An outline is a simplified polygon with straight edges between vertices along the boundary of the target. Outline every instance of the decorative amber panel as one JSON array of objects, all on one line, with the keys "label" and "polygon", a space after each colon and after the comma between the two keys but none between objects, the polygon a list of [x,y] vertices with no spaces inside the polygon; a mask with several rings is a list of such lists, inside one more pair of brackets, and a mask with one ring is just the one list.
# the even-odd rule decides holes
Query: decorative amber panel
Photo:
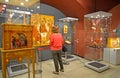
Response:
[{"label": "decorative amber panel", "polygon": [[31,25],[34,25],[33,30],[33,45],[38,46],[44,46],[49,45],[49,38],[51,34],[51,29],[54,24],[54,16],[46,15],[36,14],[32,14],[31,17]]},{"label": "decorative amber panel", "polygon": [[32,34],[33,26],[29,25],[24,25],[10,24],[2,24],[2,44],[3,42],[2,46],[3,44],[3,49],[6,50],[16,49],[27,48],[31,48],[33,45],[32,38]]},{"label": "decorative amber panel", "polygon": [[120,48],[120,38],[108,38],[107,41],[107,47],[112,48]]}]

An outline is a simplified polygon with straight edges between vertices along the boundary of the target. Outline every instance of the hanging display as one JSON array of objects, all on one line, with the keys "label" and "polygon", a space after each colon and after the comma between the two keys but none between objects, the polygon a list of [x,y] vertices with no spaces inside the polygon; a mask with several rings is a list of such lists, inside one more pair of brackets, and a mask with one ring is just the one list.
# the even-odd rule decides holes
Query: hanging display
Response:
[{"label": "hanging display", "polygon": [[54,24],[54,16],[46,15],[36,14],[32,14],[31,17],[31,25],[34,25],[33,30],[33,45],[36,46],[44,46],[49,45],[49,38],[51,34],[51,29]]}]

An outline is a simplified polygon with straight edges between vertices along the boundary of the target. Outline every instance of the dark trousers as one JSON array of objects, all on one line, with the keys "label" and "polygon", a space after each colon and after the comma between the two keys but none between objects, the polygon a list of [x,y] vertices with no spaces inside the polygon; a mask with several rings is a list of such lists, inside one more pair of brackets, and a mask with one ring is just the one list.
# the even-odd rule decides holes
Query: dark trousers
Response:
[{"label": "dark trousers", "polygon": [[61,54],[62,56],[62,50],[56,50],[52,51],[53,58],[55,69],[56,72],[59,72],[59,67],[60,65],[60,69],[63,70],[64,68],[63,67],[62,58]]}]

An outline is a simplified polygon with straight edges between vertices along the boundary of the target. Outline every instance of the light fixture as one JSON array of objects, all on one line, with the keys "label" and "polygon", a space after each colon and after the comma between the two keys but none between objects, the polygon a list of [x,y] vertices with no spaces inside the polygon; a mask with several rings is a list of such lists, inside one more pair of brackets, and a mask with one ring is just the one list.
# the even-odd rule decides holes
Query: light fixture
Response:
[{"label": "light fixture", "polygon": [[37,6],[38,10],[40,7],[41,6]]},{"label": "light fixture", "polygon": [[93,16],[90,17],[93,18]]},{"label": "light fixture", "polygon": [[31,12],[35,11],[31,9]]},{"label": "light fixture", "polygon": [[27,2],[30,0],[25,0]]},{"label": "light fixture", "polygon": [[6,11],[10,12],[10,11],[15,13],[26,14],[32,14],[30,12],[26,11],[17,10],[7,9]]},{"label": "light fixture", "polygon": [[2,9],[3,10],[5,10],[4,6]]},{"label": "light fixture", "polygon": [[3,5],[3,7],[6,7],[6,5]]},{"label": "light fixture", "polygon": [[24,3],[22,2],[19,4],[24,5]]},{"label": "light fixture", "polygon": [[16,7],[16,9],[19,9],[19,7]]},{"label": "light fixture", "polygon": [[5,0],[5,2],[9,2],[9,0]]}]

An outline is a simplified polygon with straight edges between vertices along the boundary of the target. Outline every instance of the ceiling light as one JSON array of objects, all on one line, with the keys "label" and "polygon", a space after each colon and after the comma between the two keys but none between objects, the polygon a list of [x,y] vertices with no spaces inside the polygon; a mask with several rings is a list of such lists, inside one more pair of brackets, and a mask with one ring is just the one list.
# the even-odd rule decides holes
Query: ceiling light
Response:
[{"label": "ceiling light", "polygon": [[6,5],[3,5],[3,7],[6,7]]},{"label": "ceiling light", "polygon": [[9,0],[5,0],[5,2],[9,2]]},{"label": "ceiling light", "polygon": [[2,8],[2,10],[5,10],[5,8]]},{"label": "ceiling light", "polygon": [[19,7],[15,8],[18,9],[19,9]]},{"label": "ceiling light", "polygon": [[28,7],[27,10],[29,10]]},{"label": "ceiling light", "polygon": [[93,16],[90,17],[93,18]]},{"label": "ceiling light", "polygon": [[22,2],[19,4],[24,5],[24,3]]},{"label": "ceiling light", "polygon": [[33,10],[30,11],[33,12]]},{"label": "ceiling light", "polygon": [[37,8],[40,8],[40,6],[37,6]]},{"label": "ceiling light", "polygon": [[97,17],[101,16],[99,15],[98,13]]},{"label": "ceiling light", "polygon": [[27,2],[30,0],[25,0]]},{"label": "ceiling light", "polygon": [[68,21],[78,21],[78,18],[67,17],[65,18],[58,19],[61,21],[65,21],[63,22]]},{"label": "ceiling light", "polygon": [[8,9],[5,11],[10,12],[11,10],[11,12],[23,14],[32,14],[30,12],[26,11],[16,10]]},{"label": "ceiling light", "polygon": [[96,18],[98,18],[97,15]]}]

